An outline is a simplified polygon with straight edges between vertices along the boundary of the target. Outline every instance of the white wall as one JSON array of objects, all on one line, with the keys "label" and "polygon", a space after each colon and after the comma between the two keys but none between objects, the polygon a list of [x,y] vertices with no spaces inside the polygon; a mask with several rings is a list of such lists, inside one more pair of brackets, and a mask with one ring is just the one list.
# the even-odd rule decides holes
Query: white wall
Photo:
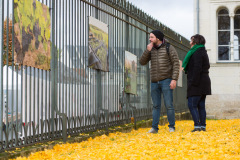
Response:
[{"label": "white wall", "polygon": [[[212,95],[207,97],[206,106],[207,112],[207,116],[210,118],[224,119],[227,118],[240,118],[240,62],[218,62],[217,58],[218,52],[218,48],[217,44],[218,40],[217,33],[217,12],[222,6],[228,9],[230,16],[234,14],[235,9],[240,7],[240,0],[199,0],[199,28],[200,34],[204,36],[206,40],[206,49],[207,49],[211,65],[210,72],[210,76],[212,84]],[[194,32],[197,33],[197,13],[195,10],[194,21]],[[195,0],[194,4],[196,9],[196,4],[197,0]]]}]

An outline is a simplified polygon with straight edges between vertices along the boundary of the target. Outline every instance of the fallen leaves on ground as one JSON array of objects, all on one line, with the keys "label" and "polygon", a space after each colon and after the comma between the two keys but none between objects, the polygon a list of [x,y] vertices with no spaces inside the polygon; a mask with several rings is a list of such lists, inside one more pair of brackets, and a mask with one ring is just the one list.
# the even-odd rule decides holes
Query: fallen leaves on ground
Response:
[{"label": "fallen leaves on ground", "polygon": [[167,125],[163,126],[159,126],[159,130],[158,134],[150,134],[146,132],[151,128],[141,128],[137,130],[134,130],[128,133],[122,133],[118,132],[109,134],[109,136],[104,135],[94,138],[95,139],[90,138],[86,141],[80,143],[62,144],[55,145],[53,149],[33,153],[27,158],[20,157],[16,160],[24,160],[29,159],[38,160],[51,159],[64,160],[93,159],[91,160],[100,159],[108,160],[121,159],[138,160],[168,159],[207,159],[205,160],[214,159],[240,159],[240,119],[233,120],[207,120],[207,132],[190,132],[193,128],[193,121],[176,121],[176,131],[172,133],[169,133]]}]

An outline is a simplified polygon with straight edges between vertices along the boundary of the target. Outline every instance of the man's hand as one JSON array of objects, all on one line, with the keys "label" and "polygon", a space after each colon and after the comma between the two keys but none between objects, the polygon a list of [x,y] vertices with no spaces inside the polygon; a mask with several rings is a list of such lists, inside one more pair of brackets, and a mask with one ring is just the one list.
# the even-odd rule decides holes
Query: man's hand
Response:
[{"label": "man's hand", "polygon": [[153,46],[153,42],[149,43],[147,46],[147,50],[150,51],[151,51]]},{"label": "man's hand", "polygon": [[172,80],[169,86],[170,86],[170,89],[175,89],[176,87],[176,80]]}]

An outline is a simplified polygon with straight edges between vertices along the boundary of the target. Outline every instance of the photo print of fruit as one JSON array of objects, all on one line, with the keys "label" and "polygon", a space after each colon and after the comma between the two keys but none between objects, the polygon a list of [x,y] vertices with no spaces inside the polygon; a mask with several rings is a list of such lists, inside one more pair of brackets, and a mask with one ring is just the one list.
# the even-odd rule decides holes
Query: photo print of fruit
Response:
[{"label": "photo print of fruit", "polygon": [[137,92],[137,56],[127,51],[125,51],[125,64],[124,77],[125,87],[124,89],[125,93],[135,94],[136,96]]},{"label": "photo print of fruit", "polygon": [[51,40],[50,42],[51,24],[51,19],[50,14],[49,7],[43,4],[36,0],[14,0],[14,34],[15,32],[14,39],[14,64],[19,63],[17,64],[29,66],[45,70],[49,70],[50,68]]},{"label": "photo print of fruit", "polygon": [[89,48],[88,67],[90,67],[90,68],[104,71],[108,72],[109,70],[108,48],[108,25],[92,17],[89,17]]}]

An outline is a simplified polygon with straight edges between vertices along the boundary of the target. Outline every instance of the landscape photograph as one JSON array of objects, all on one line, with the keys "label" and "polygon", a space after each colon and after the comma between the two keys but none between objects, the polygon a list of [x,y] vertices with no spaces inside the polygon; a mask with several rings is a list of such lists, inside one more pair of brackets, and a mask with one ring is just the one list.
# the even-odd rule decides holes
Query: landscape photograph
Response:
[{"label": "landscape photograph", "polygon": [[105,71],[109,71],[108,51],[108,26],[102,22],[92,17],[89,17],[89,50],[88,65],[90,68]]},{"label": "landscape photograph", "polygon": [[50,70],[50,65],[51,43],[50,39],[51,29],[51,19],[50,14],[49,7],[43,4],[36,0],[14,0],[14,63],[17,64],[29,66],[45,70]]},{"label": "landscape photograph", "polygon": [[125,89],[125,93],[135,94],[136,96],[137,92],[137,56],[127,51],[125,51],[125,66],[124,75]]}]

